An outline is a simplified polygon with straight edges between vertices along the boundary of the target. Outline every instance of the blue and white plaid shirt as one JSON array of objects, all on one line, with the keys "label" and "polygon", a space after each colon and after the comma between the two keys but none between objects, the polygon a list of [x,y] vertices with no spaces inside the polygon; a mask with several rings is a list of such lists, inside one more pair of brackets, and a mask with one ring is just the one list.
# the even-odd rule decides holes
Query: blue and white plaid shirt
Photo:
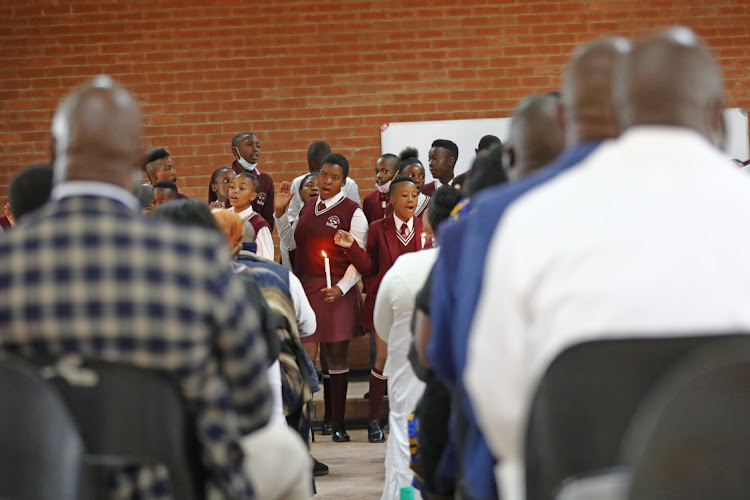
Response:
[{"label": "blue and white plaid shirt", "polygon": [[[243,455],[239,438],[263,426],[269,417],[271,400],[265,373],[265,347],[258,331],[259,325],[255,308],[248,304],[243,285],[231,272],[229,251],[220,235],[135,213],[130,194],[113,186],[91,183],[65,183],[53,193],[57,199],[7,233],[0,234],[0,350],[26,356],[79,353],[87,357],[124,362],[167,371],[177,378],[193,411],[209,477],[209,487],[217,487],[226,498],[253,499],[253,489],[243,470]],[[163,488],[163,474],[131,474],[139,485],[117,485],[123,490],[135,488],[139,498],[169,498],[169,488]]]}]

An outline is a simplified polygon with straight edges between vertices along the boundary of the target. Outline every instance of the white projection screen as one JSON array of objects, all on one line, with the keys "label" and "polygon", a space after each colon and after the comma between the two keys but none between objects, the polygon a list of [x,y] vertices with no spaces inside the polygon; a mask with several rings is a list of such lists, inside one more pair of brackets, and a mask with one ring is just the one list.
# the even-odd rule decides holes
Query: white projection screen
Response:
[{"label": "white projection screen", "polygon": [[[459,149],[459,157],[454,171],[457,175],[469,169],[475,157],[475,150],[481,137],[488,134],[496,135],[504,142],[507,137],[510,121],[510,117],[485,119],[388,123],[381,125],[381,154],[390,153],[397,154],[407,146],[413,146],[418,149],[422,163],[427,167],[427,158],[431,143],[436,139],[449,139],[456,143]],[[730,156],[744,161],[750,158],[750,140],[748,134],[748,112],[742,108],[726,109],[724,113],[728,131],[728,138],[726,150]],[[426,169],[426,182],[433,180],[428,169]]]}]

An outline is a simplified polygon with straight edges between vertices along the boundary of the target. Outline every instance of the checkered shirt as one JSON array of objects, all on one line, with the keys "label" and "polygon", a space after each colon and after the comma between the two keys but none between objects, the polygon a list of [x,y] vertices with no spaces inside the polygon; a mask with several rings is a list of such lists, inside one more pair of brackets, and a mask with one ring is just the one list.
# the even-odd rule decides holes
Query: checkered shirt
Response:
[{"label": "checkered shirt", "polygon": [[[0,235],[0,351],[29,356],[79,353],[86,357],[129,363],[170,372],[178,379],[193,412],[209,478],[209,489],[219,489],[225,498],[254,499],[253,489],[242,469],[241,436],[262,427],[268,419],[271,401],[265,373],[265,350],[254,306],[248,305],[242,283],[231,271],[229,253],[220,235],[137,214],[115,199],[95,196],[73,196],[48,204],[42,211],[11,231]],[[142,480],[151,475],[156,483],[163,474],[139,474],[137,498],[169,498],[168,488]]]}]

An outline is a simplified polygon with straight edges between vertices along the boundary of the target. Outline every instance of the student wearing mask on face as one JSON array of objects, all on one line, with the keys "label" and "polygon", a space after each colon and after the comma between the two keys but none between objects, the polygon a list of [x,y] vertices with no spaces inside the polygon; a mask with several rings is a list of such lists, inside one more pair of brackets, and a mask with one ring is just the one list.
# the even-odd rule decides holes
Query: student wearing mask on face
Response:
[{"label": "student wearing mask on face", "polygon": [[375,177],[376,190],[368,194],[363,200],[362,205],[363,211],[369,223],[385,218],[387,214],[392,213],[392,207],[389,206],[389,194],[390,184],[398,172],[398,168],[400,164],[400,160],[396,155],[390,154],[384,154],[377,161],[374,169]]},{"label": "student wearing mask on face", "polygon": [[270,227],[263,217],[254,210],[253,203],[258,197],[257,189],[259,188],[259,182],[255,175],[247,172],[243,172],[235,176],[229,189],[229,200],[231,207],[229,210],[234,212],[244,221],[249,221],[256,233],[257,254],[262,257],[271,260],[274,258],[274,246]]},{"label": "student wearing mask on face", "polygon": [[[338,230],[348,231],[363,249],[367,240],[368,224],[363,212],[357,203],[345,197],[342,188],[349,174],[349,162],[343,155],[332,153],[323,159],[318,178],[319,196],[310,198],[301,211],[298,219],[291,225],[288,219],[287,208],[292,198],[289,182],[281,183],[275,202],[275,213],[281,238],[287,241],[291,250],[298,249],[295,255],[295,269],[317,318],[317,328],[314,334],[302,340],[311,359],[317,358],[317,342],[321,348],[321,364],[324,376],[324,396],[327,417],[331,423],[333,442],[343,442],[351,440],[344,427],[344,419],[348,378],[348,349],[351,338],[363,334],[359,325],[362,303],[362,299],[357,283],[361,275],[350,261],[346,252],[333,241]],[[331,286],[328,286],[324,255],[327,259]]]},{"label": "student wearing mask on face", "polygon": [[423,220],[423,215],[430,202],[430,196],[424,193],[425,171],[424,167],[419,159],[419,153],[417,149],[412,147],[408,147],[400,152],[399,157],[401,161],[399,168],[398,175],[409,177],[413,180],[419,192],[419,196],[414,215]]},{"label": "student wearing mask on face", "polygon": [[[354,244],[354,237],[344,229],[336,232],[336,244],[346,249],[346,253],[350,261],[364,277],[373,278],[369,283],[361,324],[367,330],[374,330],[373,319],[373,311],[378,288],[383,277],[400,255],[422,249],[422,222],[414,214],[419,194],[416,186],[411,178],[401,176],[390,183],[390,199],[395,211],[392,215],[376,221],[370,225],[366,250]],[[387,346],[381,335],[376,335],[376,358],[371,371],[369,383],[368,441],[375,443],[384,441],[384,435],[379,423],[383,397],[387,383],[387,378],[383,373],[387,355]]]},{"label": "student wearing mask on face", "polygon": [[259,159],[261,146],[258,138],[252,131],[236,133],[231,142],[231,148],[235,158],[234,162],[229,166],[236,174],[249,173],[258,179],[257,196],[252,203],[253,210],[262,216],[269,225],[271,231],[274,227],[273,209],[274,203],[274,187],[272,178],[267,174],[259,171],[257,167]]},{"label": "student wearing mask on face", "polygon": [[434,180],[424,186],[422,190],[427,196],[432,196],[436,189],[443,185],[451,185],[454,178],[454,170],[456,162],[458,158],[458,148],[456,144],[450,140],[438,139],[433,142],[428,154],[429,164],[429,168]]},{"label": "student wearing mask on face", "polygon": [[212,173],[209,185],[208,198],[209,207],[213,209],[230,208],[228,191],[232,181],[236,175],[231,167],[221,167]]}]

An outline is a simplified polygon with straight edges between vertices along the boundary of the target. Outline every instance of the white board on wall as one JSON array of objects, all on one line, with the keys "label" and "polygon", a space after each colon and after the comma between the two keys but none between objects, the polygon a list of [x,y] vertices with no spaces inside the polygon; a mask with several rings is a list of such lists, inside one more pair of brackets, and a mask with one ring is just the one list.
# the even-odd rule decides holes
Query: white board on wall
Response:
[{"label": "white board on wall", "polygon": [[437,139],[449,139],[458,145],[459,155],[454,171],[455,175],[465,172],[469,169],[476,155],[475,150],[481,138],[485,135],[495,135],[505,142],[509,129],[510,117],[485,119],[413,122],[400,122],[381,125],[381,154],[390,153],[398,155],[405,147],[412,146],[417,148],[420,160],[426,168],[426,183],[433,179],[429,171],[427,158],[432,142]]},{"label": "white board on wall", "polygon": [[[413,146],[418,149],[421,161],[427,167],[428,163],[427,159],[430,146],[435,139],[449,139],[456,143],[459,149],[459,155],[454,172],[457,175],[469,169],[475,157],[475,150],[482,136],[489,134],[499,137],[503,142],[507,139],[511,117],[485,119],[388,123],[381,126],[381,154],[390,153],[397,154],[407,146]],[[748,134],[748,112],[742,108],[731,108],[724,111],[728,134],[726,150],[730,156],[744,161],[750,158],[750,140]],[[433,179],[426,167],[426,183]]]}]

